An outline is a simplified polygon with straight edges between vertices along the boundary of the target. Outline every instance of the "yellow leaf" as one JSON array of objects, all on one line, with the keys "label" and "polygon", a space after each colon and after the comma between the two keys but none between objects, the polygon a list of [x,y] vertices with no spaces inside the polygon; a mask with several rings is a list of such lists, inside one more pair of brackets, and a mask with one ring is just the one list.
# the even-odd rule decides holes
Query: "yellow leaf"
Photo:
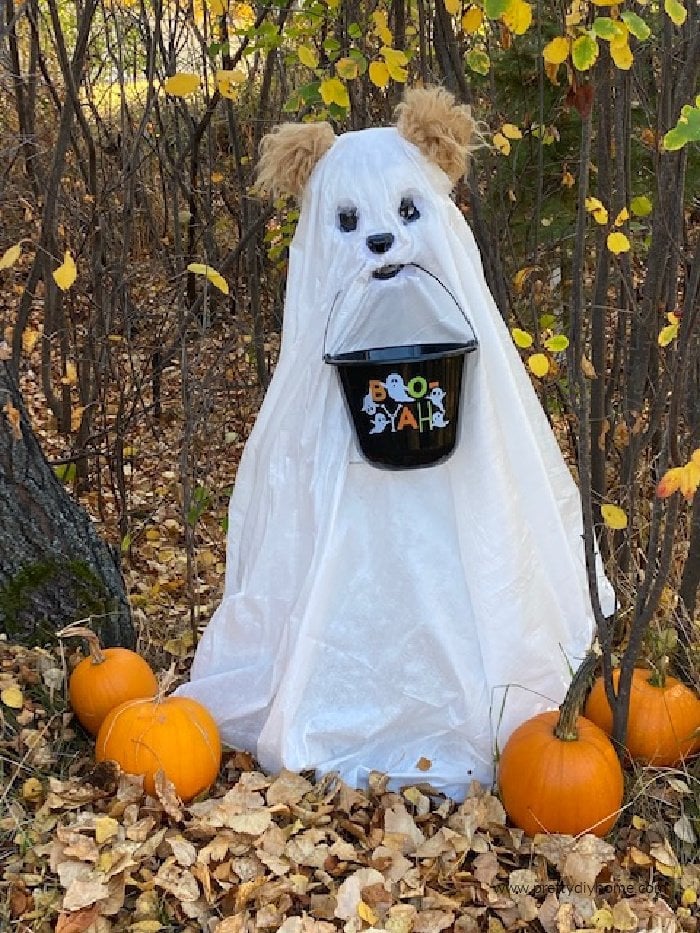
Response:
[{"label": "yellow leaf", "polygon": [[43,797],[43,786],[40,780],[35,777],[30,777],[22,783],[21,793],[23,800],[31,803],[35,803],[41,801]]},{"label": "yellow leaf", "polygon": [[526,349],[533,345],[533,338],[530,333],[518,328],[512,328],[511,333],[514,342],[519,348]]},{"label": "yellow leaf", "polygon": [[28,354],[31,353],[40,337],[42,332],[41,330],[28,327],[22,332],[22,347],[24,352]]},{"label": "yellow leaf", "polygon": [[228,4],[227,0],[208,0],[209,9],[212,16],[217,18],[220,17],[226,13],[228,9]]},{"label": "yellow leaf", "polygon": [[492,142],[496,149],[502,154],[506,156],[510,154],[511,148],[509,141],[502,133],[498,132],[494,134]]},{"label": "yellow leaf", "polygon": [[354,59],[347,57],[340,59],[336,62],[335,69],[339,77],[346,80],[352,80],[358,76],[359,68],[358,64]]},{"label": "yellow leaf", "polygon": [[628,220],[630,215],[628,209],[624,206],[617,215],[614,221],[614,226],[621,226],[624,222]]},{"label": "yellow leaf", "polygon": [[201,263],[191,263],[187,266],[187,270],[197,275],[203,275],[218,289],[227,296],[230,293],[228,284],[221,274],[212,267]]},{"label": "yellow leaf", "polygon": [[307,46],[300,46],[297,51],[297,53],[300,63],[312,69],[316,68],[318,64],[318,55],[315,49]]},{"label": "yellow leaf", "polygon": [[584,354],[581,359],[581,369],[585,377],[589,379],[593,379],[597,378],[597,374],[595,368],[591,362]]},{"label": "yellow leaf", "polygon": [[560,36],[554,38],[543,47],[543,58],[548,64],[557,65],[562,63],[567,59],[569,52],[569,41],[566,37]]},{"label": "yellow leaf", "polygon": [[95,819],[95,841],[99,845],[118,834],[119,824],[117,820],[108,816],[100,816]]},{"label": "yellow leaf", "polygon": [[246,79],[246,73],[241,69],[236,69],[232,70],[217,70],[215,79],[217,88],[222,97],[233,100],[237,100],[239,93],[239,87]]},{"label": "yellow leaf", "polygon": [[224,179],[224,174],[218,171],[214,171],[211,175],[211,181],[213,184],[217,184],[221,183]]},{"label": "yellow leaf", "polygon": [[531,25],[533,14],[531,5],[525,0],[511,0],[510,4],[501,18],[508,29],[515,35],[521,35],[525,33]]},{"label": "yellow leaf", "polygon": [[400,66],[393,61],[386,64],[391,78],[398,83],[405,83],[408,77],[408,73],[407,69]]},{"label": "yellow leaf", "polygon": [[367,903],[360,899],[357,909],[358,916],[364,921],[374,927],[379,923],[379,919],[377,915]]},{"label": "yellow leaf", "polygon": [[634,58],[626,36],[624,41],[620,43],[614,42],[610,42],[610,53],[614,63],[621,70],[629,70],[633,64]]},{"label": "yellow leaf", "polygon": [[679,330],[679,324],[677,323],[672,323],[664,327],[660,332],[657,339],[659,346],[664,347],[670,344],[673,340],[677,338]]},{"label": "yellow leaf", "polygon": [[647,829],[649,825],[648,821],[641,817],[635,814],[632,818],[632,823],[635,829],[639,830],[643,830]]},{"label": "yellow leaf", "polygon": [[77,270],[76,265],[69,251],[65,251],[64,260],[63,264],[53,271],[53,278],[57,286],[64,292],[71,287],[75,281],[77,276]]},{"label": "yellow leaf", "polygon": [[401,50],[392,48],[384,45],[380,50],[380,55],[381,53],[390,68],[392,64],[401,67],[407,66],[408,60],[405,52]]},{"label": "yellow leaf", "polygon": [[390,46],[393,41],[393,33],[386,25],[377,29],[377,34],[379,38],[384,45]]},{"label": "yellow leaf", "polygon": [[614,924],[612,911],[607,907],[601,907],[592,915],[591,922],[594,928],[597,929],[607,930],[612,929]]},{"label": "yellow leaf", "polygon": [[687,11],[683,5],[679,0],[665,0],[664,5],[665,12],[676,26],[682,26],[687,17]]},{"label": "yellow leaf", "polygon": [[650,200],[646,195],[640,195],[632,199],[630,206],[633,213],[637,216],[641,217],[648,216],[651,212],[653,208],[652,202]]},{"label": "yellow leaf", "polygon": [[21,244],[19,243],[8,248],[0,258],[0,271],[10,268],[17,262],[21,254]]},{"label": "yellow leaf", "polygon": [[629,251],[631,247],[630,241],[624,233],[617,231],[609,234],[607,240],[607,246],[610,251],[615,254],[618,254]]},{"label": "yellow leaf", "polygon": [[568,348],[569,344],[568,338],[562,334],[552,336],[545,341],[545,348],[551,352],[563,352]]},{"label": "yellow leaf", "polygon": [[21,689],[16,685],[12,685],[2,690],[0,694],[0,699],[5,706],[12,709],[22,709],[23,705],[24,699]]},{"label": "yellow leaf", "polygon": [[606,503],[601,506],[601,514],[604,522],[607,527],[614,530],[621,530],[627,527],[628,522],[626,513],[618,506]]},{"label": "yellow leaf", "polygon": [[198,74],[186,72],[182,72],[174,75],[166,79],[164,83],[164,89],[166,93],[172,96],[179,97],[187,96],[196,92],[200,85],[200,78]]},{"label": "yellow leaf", "polygon": [[80,429],[84,412],[85,412],[85,406],[76,406],[71,409],[70,421],[71,431],[76,432]]},{"label": "yellow leaf", "polygon": [[692,888],[686,888],[683,892],[681,899],[682,906],[689,907],[697,903],[698,897],[698,893]]},{"label": "yellow leaf", "polygon": [[458,14],[461,8],[461,0],[444,0],[444,4],[445,8],[449,14],[454,16]]},{"label": "yellow leaf", "polygon": [[549,62],[545,62],[545,73],[548,79],[552,85],[557,86],[559,85],[558,76],[559,64]]},{"label": "yellow leaf", "polygon": [[599,46],[595,37],[588,33],[584,33],[576,38],[573,42],[571,48],[572,61],[576,69],[580,71],[588,71],[595,63],[599,54]]},{"label": "yellow leaf", "polygon": [[657,486],[657,496],[664,499],[679,490],[689,503],[700,485],[700,448],[693,453],[689,462],[682,466],[668,469]]},{"label": "yellow leaf", "polygon": [[482,26],[484,19],[482,10],[478,7],[474,6],[470,6],[462,17],[461,24],[463,31],[468,34],[476,33]]},{"label": "yellow leaf", "polygon": [[517,271],[513,278],[513,284],[515,289],[518,294],[522,293],[525,281],[531,273],[538,270],[539,266],[529,266],[521,268]]},{"label": "yellow leaf", "polygon": [[562,174],[561,183],[562,186],[570,188],[574,186],[575,182],[575,178],[567,168]]},{"label": "yellow leaf", "polygon": [[322,81],[319,87],[319,91],[324,102],[327,106],[334,104],[343,108],[348,108],[350,104],[348,92],[344,84],[337,78],[332,78]]},{"label": "yellow leaf", "polygon": [[244,2],[235,2],[233,5],[232,15],[234,23],[240,28],[249,28],[254,25],[256,18],[256,13],[251,4]]},{"label": "yellow leaf", "polygon": [[386,64],[382,61],[377,61],[370,63],[368,71],[371,83],[377,87],[382,88],[386,87],[389,82],[390,78],[389,72]]},{"label": "yellow leaf", "polygon": [[544,377],[549,371],[550,366],[549,361],[546,355],[541,353],[531,355],[528,359],[528,365],[532,373],[536,376],[540,378]]},{"label": "yellow leaf", "polygon": [[501,132],[506,138],[516,140],[522,139],[522,132],[516,125],[509,123],[505,123],[501,128]]},{"label": "yellow leaf", "polygon": [[78,375],[77,368],[74,362],[67,360],[65,366],[65,371],[64,375],[61,379],[61,384],[69,386],[75,386],[78,382]]}]

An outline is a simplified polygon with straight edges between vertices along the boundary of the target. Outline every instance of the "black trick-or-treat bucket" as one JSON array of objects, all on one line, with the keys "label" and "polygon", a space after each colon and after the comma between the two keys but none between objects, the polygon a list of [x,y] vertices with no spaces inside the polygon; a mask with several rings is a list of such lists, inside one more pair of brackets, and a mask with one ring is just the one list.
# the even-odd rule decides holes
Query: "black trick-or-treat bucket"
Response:
[{"label": "black trick-or-treat bucket", "polygon": [[[462,380],[466,356],[477,348],[476,336],[464,342],[426,343],[369,348],[334,354],[324,353],[324,361],[336,367],[362,455],[373,466],[390,470],[413,469],[435,465],[446,460],[453,451],[457,439]],[[472,330],[470,322],[450,292],[444,289],[457,306]]]}]

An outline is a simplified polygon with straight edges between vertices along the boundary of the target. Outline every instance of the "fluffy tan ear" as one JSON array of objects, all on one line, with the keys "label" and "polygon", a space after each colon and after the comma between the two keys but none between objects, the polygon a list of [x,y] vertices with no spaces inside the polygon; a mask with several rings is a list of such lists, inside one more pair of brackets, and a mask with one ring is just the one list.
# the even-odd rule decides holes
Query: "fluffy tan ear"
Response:
[{"label": "fluffy tan ear", "polygon": [[403,137],[418,147],[424,156],[438,165],[448,176],[454,184],[466,173],[471,148],[470,143],[476,127],[469,106],[457,104],[453,94],[442,87],[410,89],[406,92],[403,100],[397,107],[397,129]]},{"label": "fluffy tan ear", "polygon": [[263,192],[276,196],[287,195],[300,196],[315,165],[334,143],[336,137],[330,124],[326,122],[303,124],[281,124],[263,138],[260,145],[260,156],[257,173],[258,186]]}]

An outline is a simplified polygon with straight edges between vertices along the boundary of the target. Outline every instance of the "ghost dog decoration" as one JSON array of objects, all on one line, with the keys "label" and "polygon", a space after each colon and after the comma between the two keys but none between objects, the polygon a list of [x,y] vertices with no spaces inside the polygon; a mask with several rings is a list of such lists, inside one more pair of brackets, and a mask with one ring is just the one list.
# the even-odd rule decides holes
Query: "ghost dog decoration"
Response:
[{"label": "ghost dog decoration", "polygon": [[[328,123],[280,126],[263,140],[259,177],[266,190],[299,196],[302,210],[290,254],[280,359],[240,464],[230,505],[225,593],[197,648],[190,681],[178,690],[203,702],[213,712],[226,743],[253,751],[265,769],[338,771],[349,784],[364,785],[372,769],[388,773],[394,785],[424,781],[459,799],[473,779],[492,781],[495,750],[526,717],[560,703],[571,675],[591,642],[593,623],[585,573],[578,492],[488,288],[472,233],[449,193],[466,168],[473,128],[470,112],[443,89],[413,89],[399,106],[397,125],[335,135]],[[383,377],[363,382],[352,414],[337,375],[337,359],[364,349],[463,345],[457,436],[451,455],[423,468],[383,469],[365,459],[350,417],[362,418],[364,435],[374,439],[418,435],[419,404],[425,434],[442,432],[456,416],[447,384],[421,373],[407,381],[392,355]],[[600,572],[606,611],[612,611],[613,592]]]}]

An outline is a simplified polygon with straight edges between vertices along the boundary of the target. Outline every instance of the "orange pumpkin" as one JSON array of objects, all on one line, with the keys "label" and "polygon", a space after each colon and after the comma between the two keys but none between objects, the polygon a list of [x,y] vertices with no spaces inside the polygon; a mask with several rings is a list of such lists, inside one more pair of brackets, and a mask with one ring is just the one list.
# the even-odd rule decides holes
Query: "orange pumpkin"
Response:
[{"label": "orange pumpkin", "polygon": [[70,634],[79,634],[88,639],[90,654],[77,665],[69,678],[69,699],[76,716],[85,729],[92,734],[96,735],[104,719],[111,709],[127,700],[155,696],[158,686],[155,674],[146,661],[139,655],[127,649],[117,647],[102,649],[96,635],[88,629],[74,629]]},{"label": "orange pumpkin", "polygon": [[511,821],[529,835],[546,832],[576,835],[587,831],[604,837],[615,824],[622,804],[624,787],[622,770],[612,743],[602,730],[579,714],[585,692],[595,669],[596,658],[584,661],[574,679],[560,710],[540,713],[519,726],[508,739],[500,757],[499,784],[502,802]]},{"label": "orange pumpkin", "polygon": [[[662,674],[663,685],[657,681],[655,672],[636,667],[633,673],[628,720],[628,726],[625,744],[631,758],[643,763],[659,766],[674,766],[700,750],[700,699],[695,692],[672,676]],[[607,733],[612,734],[613,715],[607,699],[602,678],[597,678],[586,705],[585,715]],[[620,672],[617,668],[613,673],[613,681],[616,691],[619,683]]]},{"label": "orange pumpkin", "polygon": [[192,698],[171,696],[164,699],[136,699],[123,703],[108,714],[99,731],[96,744],[96,761],[115,760],[126,773],[143,775],[145,791],[153,796],[155,790],[154,776],[161,769],[172,782],[180,798],[187,802],[211,785],[217,776],[221,761],[221,744],[217,726],[207,709]]}]

